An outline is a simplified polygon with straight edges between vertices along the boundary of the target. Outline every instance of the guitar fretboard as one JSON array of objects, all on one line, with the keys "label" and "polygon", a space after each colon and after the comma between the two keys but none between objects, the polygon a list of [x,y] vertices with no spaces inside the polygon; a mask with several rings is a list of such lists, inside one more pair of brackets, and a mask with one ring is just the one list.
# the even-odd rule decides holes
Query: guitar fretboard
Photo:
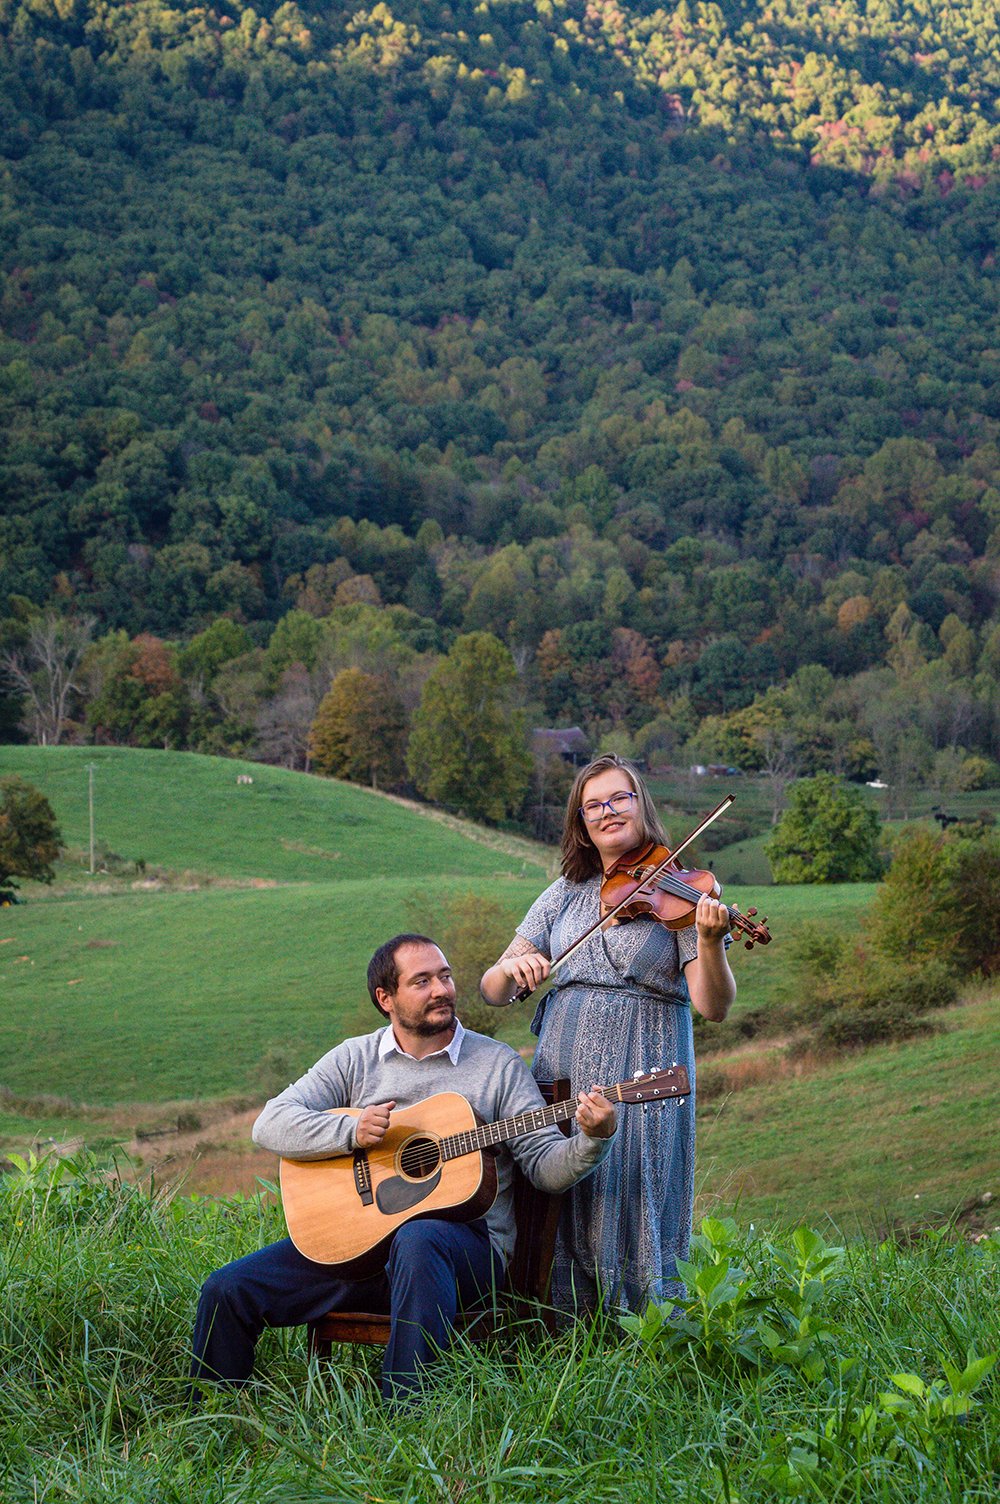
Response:
[{"label": "guitar fretboard", "polygon": [[[440,1145],[442,1159],[446,1160],[500,1144],[514,1138],[569,1119],[575,1115],[578,1103],[573,1098],[488,1124],[444,1138]],[[616,1100],[616,1088],[599,1088],[608,1100]]]},{"label": "guitar fretboard", "polygon": [[[441,1159],[448,1160],[504,1143],[511,1139],[570,1119],[576,1115],[578,1101],[572,1097],[560,1102],[445,1137],[439,1143]],[[686,1076],[675,1085],[663,1088],[663,1078],[672,1072],[663,1072],[647,1096],[635,1082],[595,1088],[608,1100],[618,1103],[640,1103],[644,1101],[662,1100],[671,1096],[686,1095],[688,1089]]]}]

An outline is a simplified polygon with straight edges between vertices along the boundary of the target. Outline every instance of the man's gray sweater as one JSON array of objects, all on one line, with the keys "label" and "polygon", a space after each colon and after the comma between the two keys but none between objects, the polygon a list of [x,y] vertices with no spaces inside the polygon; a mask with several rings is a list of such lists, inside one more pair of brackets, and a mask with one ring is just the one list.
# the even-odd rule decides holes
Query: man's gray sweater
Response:
[{"label": "man's gray sweater", "polygon": [[[348,1039],[326,1054],[310,1071],[267,1103],[253,1126],[253,1142],[280,1155],[305,1161],[353,1153],[355,1120],[327,1111],[339,1107],[364,1107],[394,1100],[398,1109],[409,1106],[441,1091],[456,1091],[465,1097],[487,1123],[537,1109],[545,1103],[522,1058],[509,1046],[468,1030],[461,1039],[457,1065],[443,1051],[419,1060],[396,1049],[380,1060],[379,1047],[385,1028],[371,1034]],[[595,1168],[609,1152],[613,1141],[590,1138],[576,1131],[568,1138],[551,1126],[516,1138],[502,1148],[497,1159],[498,1195],[486,1218],[491,1242],[506,1260],[513,1250],[514,1232],[511,1155],[534,1185],[547,1192],[561,1192]]]}]

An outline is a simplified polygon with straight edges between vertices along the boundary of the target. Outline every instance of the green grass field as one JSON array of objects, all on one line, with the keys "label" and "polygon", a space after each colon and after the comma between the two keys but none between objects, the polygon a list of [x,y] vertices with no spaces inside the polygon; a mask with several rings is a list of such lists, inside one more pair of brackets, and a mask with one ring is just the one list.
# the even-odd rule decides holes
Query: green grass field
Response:
[{"label": "green grass field", "polygon": [[[20,1094],[46,1093],[93,1103],[211,1097],[279,1086],[340,1037],[369,1028],[374,1017],[363,983],[367,958],[385,936],[409,926],[407,903],[432,891],[441,897],[472,891],[504,907],[513,926],[548,879],[546,850],[433,817],[351,786],[272,768],[184,754],[84,748],[2,748],[0,770],[26,776],[49,796],[74,857],[62,863],[54,890],[26,883],[26,903],[0,912],[0,971],[6,1005],[0,1018],[0,1083]],[[781,994],[781,942],[819,903],[830,922],[848,924],[871,888],[769,888],[767,910],[775,941],[748,954],[738,943],[731,952],[744,1006],[758,1006]],[[147,873],[107,880],[86,870],[87,770],[94,760],[97,821],[109,847],[130,862],[141,856]],[[529,1044],[530,1006],[501,1015],[501,1033],[518,1046]],[[744,907],[758,899],[750,889],[731,889],[726,895]],[[237,774],[249,771],[253,785],[236,785]],[[163,869],[165,886],[157,888],[151,873]]]},{"label": "green grass field", "polygon": [[[729,1232],[725,1285],[702,1251],[692,1254],[715,1299],[690,1336],[672,1348],[650,1347],[609,1320],[574,1322],[556,1338],[526,1322],[485,1348],[462,1341],[433,1370],[426,1400],[403,1415],[386,1415],[376,1393],[380,1353],[342,1345],[329,1364],[307,1364],[302,1328],[264,1333],[252,1390],[209,1394],[199,1410],[184,1404],[190,1329],[199,1286],[207,1272],[282,1233],[274,1198],[183,1200],[116,1177],[81,1156],[2,1177],[0,1195],[0,1499],[81,1504],[459,1504],[667,1504],[772,1504],[775,1499],[803,1498],[829,1504],[991,1504],[1000,1478],[997,1389],[990,1360],[1000,1349],[996,1294],[1000,1238],[969,1243],[932,1237],[820,1250],[825,1268],[781,1227],[750,1228],[745,1217]],[[771,1357],[759,1336],[778,1329],[791,1339]],[[748,1362],[739,1351],[755,1341],[761,1358]],[[939,1403],[953,1393],[962,1408]]]},{"label": "green grass field", "polygon": [[[326,882],[405,875],[416,881],[422,874],[491,879],[501,875],[544,875],[546,851],[533,843],[439,821],[414,808],[355,786],[258,764],[191,754],[116,748],[0,747],[0,777],[16,773],[40,788],[54,808],[66,846],[78,856],[67,878],[86,868],[88,848],[88,765],[93,763],[96,842],[131,863],[223,878]],[[252,778],[251,784],[237,784],[240,775]]]},{"label": "green grass field", "polygon": [[[651,776],[647,782],[663,814],[670,837],[678,838],[727,794],[735,794],[735,804],[719,819],[717,831],[720,838],[739,823],[749,821],[752,833],[726,842],[711,851],[695,851],[692,865],[709,865],[725,886],[749,886],[758,891],[772,883],[771,869],[763,848],[773,829],[771,792],[766,779],[754,776],[695,776],[679,772]],[[862,797],[891,831],[903,823],[926,823],[938,829],[930,810],[938,805],[962,819],[972,819],[985,810],[1000,818],[1000,789],[984,789],[949,795],[930,789],[913,789],[903,801],[890,790],[861,786],[857,786]]]},{"label": "green grass field", "polygon": [[[376,1024],[363,982],[367,958],[385,936],[410,926],[410,901],[473,892],[504,908],[512,927],[550,877],[551,853],[341,784],[266,767],[180,754],[97,749],[2,748],[0,773],[19,771],[51,798],[70,848],[53,889],[25,884],[25,903],[0,912],[0,1089],[0,1147],[79,1134],[93,1142],[107,1137],[111,1108],[117,1125],[146,1120],[157,1104],[259,1101],[288,1082],[340,1038]],[[989,1126],[1000,1099],[988,1059],[998,1024],[995,991],[948,1015],[949,1032],[937,1038],[845,1057],[799,1080],[785,1076],[703,1105],[700,1116],[699,1189],[706,1206],[741,1200],[755,1215],[808,1214],[854,1228],[946,1217],[1000,1179]],[[736,1011],[787,1001],[792,983],[781,952],[805,922],[821,921],[851,939],[875,886],[747,887],[726,887],[726,897],[766,913],[774,938],[771,946],[729,952],[739,988]],[[130,864],[142,857],[147,871],[89,875],[86,869],[87,762],[94,761],[98,836]],[[500,1033],[517,1047],[530,1046],[530,1003],[500,1016]],[[253,785],[234,782],[245,770]]]},{"label": "green grass field", "polygon": [[1000,990],[981,988],[975,1001],[943,1014],[944,1032],[843,1057],[801,1077],[756,1084],[700,1107],[698,1125],[700,1203],[703,1210],[737,1205],[745,1218],[803,1220],[841,1235],[883,1235],[890,1229],[909,1226],[939,1226],[955,1221],[974,1230],[1000,1225],[1000,1148],[995,1131],[1000,1096],[996,1076],[997,1040],[1000,1033]]}]

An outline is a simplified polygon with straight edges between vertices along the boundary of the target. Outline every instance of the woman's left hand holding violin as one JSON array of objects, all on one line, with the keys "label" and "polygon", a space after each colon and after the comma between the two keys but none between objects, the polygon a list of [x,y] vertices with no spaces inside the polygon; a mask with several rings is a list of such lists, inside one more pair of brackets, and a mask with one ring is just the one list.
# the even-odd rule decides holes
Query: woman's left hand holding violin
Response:
[{"label": "woman's left hand holding violin", "polygon": [[722,941],[730,929],[730,918],[727,906],[718,899],[710,894],[703,893],[699,899],[695,911],[695,920],[700,946],[702,942]]}]

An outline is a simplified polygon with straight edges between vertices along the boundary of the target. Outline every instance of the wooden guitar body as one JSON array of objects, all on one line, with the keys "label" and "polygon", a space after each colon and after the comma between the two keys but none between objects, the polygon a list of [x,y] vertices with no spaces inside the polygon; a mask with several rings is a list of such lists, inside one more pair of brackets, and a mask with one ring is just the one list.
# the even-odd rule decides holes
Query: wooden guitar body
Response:
[{"label": "wooden guitar body", "polygon": [[[392,1113],[386,1136],[377,1148],[316,1161],[280,1160],[281,1193],[289,1235],[299,1252],[316,1262],[335,1266],[345,1279],[362,1279],[378,1273],[385,1265],[391,1241],[399,1226],[417,1218],[431,1217],[465,1222],[485,1214],[497,1195],[497,1173],[493,1154],[479,1150],[443,1160],[439,1147],[442,1139],[477,1130],[481,1121],[464,1096],[456,1093],[440,1093]],[[362,1109],[332,1109],[357,1119]]]}]

